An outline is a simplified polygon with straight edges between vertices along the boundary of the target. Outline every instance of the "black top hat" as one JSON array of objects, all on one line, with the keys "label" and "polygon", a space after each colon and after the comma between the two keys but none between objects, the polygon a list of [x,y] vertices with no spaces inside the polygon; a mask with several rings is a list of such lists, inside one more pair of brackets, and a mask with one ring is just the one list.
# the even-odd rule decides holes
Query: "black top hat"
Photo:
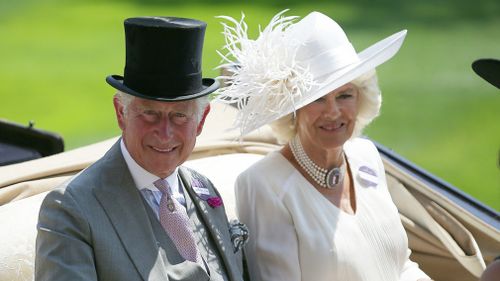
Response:
[{"label": "black top hat", "polygon": [[472,63],[472,67],[475,72],[481,77],[493,85],[500,89],[500,60],[492,59],[478,59]]},{"label": "black top hat", "polygon": [[206,23],[193,19],[169,17],[138,17],[126,19],[124,23],[126,42],[126,64],[123,77],[118,75],[110,75],[105,79],[109,84],[120,91],[142,98],[164,101],[178,101],[192,99],[206,95],[218,89],[219,83],[213,78],[202,78],[202,69],[201,65],[202,51]]}]

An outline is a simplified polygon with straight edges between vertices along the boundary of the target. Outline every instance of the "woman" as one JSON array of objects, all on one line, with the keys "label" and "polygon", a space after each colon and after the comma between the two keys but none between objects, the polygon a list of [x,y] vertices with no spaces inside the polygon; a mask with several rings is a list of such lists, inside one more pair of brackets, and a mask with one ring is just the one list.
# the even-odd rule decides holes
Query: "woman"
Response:
[{"label": "woman", "polygon": [[364,126],[378,115],[381,99],[374,68],[393,56],[402,44],[407,31],[396,33],[358,54],[354,50],[341,27],[331,19],[321,13],[313,12],[295,24],[294,17],[282,17],[282,13],[277,15],[255,41],[246,39],[246,24],[224,17],[235,23],[235,27],[225,26],[227,61],[231,55],[238,63],[227,87],[220,92],[219,100],[230,103],[238,102],[239,113],[236,123],[243,135],[269,122],[276,133],[286,143],[281,150],[271,153],[242,173],[236,181],[236,198],[239,218],[249,227],[250,239],[246,248],[251,280],[385,280],[430,280],[409,257],[408,240],[397,211],[388,191],[383,164],[375,147],[369,140],[358,138]]}]

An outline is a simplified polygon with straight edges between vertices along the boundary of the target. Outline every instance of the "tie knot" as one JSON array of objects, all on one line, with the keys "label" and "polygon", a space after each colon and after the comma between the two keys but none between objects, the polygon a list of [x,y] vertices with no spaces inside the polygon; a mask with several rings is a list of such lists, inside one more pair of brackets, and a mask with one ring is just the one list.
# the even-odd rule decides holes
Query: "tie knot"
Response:
[{"label": "tie knot", "polygon": [[167,181],[160,178],[153,183],[156,188],[163,194],[171,194],[170,186],[169,185]]}]

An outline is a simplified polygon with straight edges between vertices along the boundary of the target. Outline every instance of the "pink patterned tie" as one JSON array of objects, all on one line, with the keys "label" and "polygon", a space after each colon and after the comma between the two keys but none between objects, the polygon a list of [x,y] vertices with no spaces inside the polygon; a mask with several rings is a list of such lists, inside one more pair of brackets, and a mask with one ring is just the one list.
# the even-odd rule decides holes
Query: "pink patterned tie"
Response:
[{"label": "pink patterned tie", "polygon": [[176,200],[172,196],[171,188],[165,180],[159,179],[153,183],[162,193],[159,209],[159,216],[161,225],[169,236],[184,259],[198,263],[205,269],[204,263],[197,248],[193,232],[190,227],[190,223],[185,208]]}]

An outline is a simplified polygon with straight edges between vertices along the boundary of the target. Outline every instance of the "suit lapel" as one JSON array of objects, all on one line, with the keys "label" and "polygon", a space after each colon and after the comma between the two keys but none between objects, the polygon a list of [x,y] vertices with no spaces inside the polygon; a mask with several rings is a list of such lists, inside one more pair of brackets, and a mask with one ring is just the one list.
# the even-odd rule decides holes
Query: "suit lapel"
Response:
[{"label": "suit lapel", "polygon": [[[227,219],[224,207],[222,206],[215,208],[210,207],[205,200],[202,200],[193,189],[193,174],[183,167],[179,167],[179,175],[187,193],[191,199],[193,204],[198,210],[201,215],[201,221],[198,221],[195,217],[192,221],[203,224],[208,231],[213,241],[217,248],[218,252],[224,263],[228,277],[232,280],[241,280],[240,275],[235,264],[236,260],[237,259],[233,253],[233,248],[230,237]],[[209,188],[211,196],[219,196],[215,190],[204,184],[204,187]],[[208,238],[200,237],[196,237],[201,241],[205,240]],[[201,235],[197,230],[195,235]]]},{"label": "suit lapel", "polygon": [[159,280],[164,279],[167,275],[163,258],[159,254],[159,249],[140,194],[135,185],[121,153],[119,140],[103,158],[101,178],[99,181],[101,185],[94,189],[94,194],[108,216],[131,259],[144,280]]}]

